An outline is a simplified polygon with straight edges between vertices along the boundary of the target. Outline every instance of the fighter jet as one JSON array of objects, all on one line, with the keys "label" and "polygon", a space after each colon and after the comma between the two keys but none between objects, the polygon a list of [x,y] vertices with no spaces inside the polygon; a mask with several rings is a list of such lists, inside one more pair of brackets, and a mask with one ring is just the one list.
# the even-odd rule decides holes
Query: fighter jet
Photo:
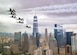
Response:
[{"label": "fighter jet", "polygon": [[17,12],[13,9],[9,8],[9,12]]},{"label": "fighter jet", "polygon": [[17,17],[13,15],[10,17],[15,18]]},{"label": "fighter jet", "polygon": [[12,10],[13,9],[9,8],[8,12],[12,12]]},{"label": "fighter jet", "polygon": [[16,11],[15,10],[10,8],[8,11],[8,13],[9,11],[11,15],[16,15]]},{"label": "fighter jet", "polygon": [[16,23],[21,23],[21,24],[25,22],[22,21],[20,21]]},{"label": "fighter jet", "polygon": [[12,15],[16,15],[17,14],[13,12],[9,13]]},{"label": "fighter jet", "polygon": [[14,9],[11,11],[16,12]]},{"label": "fighter jet", "polygon": [[24,20],[24,19],[19,17],[17,20],[25,21]]},{"label": "fighter jet", "polygon": [[26,28],[31,28],[31,27],[27,25]]}]

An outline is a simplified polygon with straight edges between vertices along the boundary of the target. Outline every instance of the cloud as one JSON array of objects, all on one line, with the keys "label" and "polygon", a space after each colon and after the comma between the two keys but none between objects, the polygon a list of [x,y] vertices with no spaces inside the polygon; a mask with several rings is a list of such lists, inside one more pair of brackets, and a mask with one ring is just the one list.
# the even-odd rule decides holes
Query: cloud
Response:
[{"label": "cloud", "polygon": [[19,8],[24,9],[31,8],[40,7],[52,5],[57,5],[62,4],[60,5],[64,4],[73,3],[77,2],[77,0],[16,0],[16,2],[20,4],[22,7]]},{"label": "cloud", "polygon": [[18,21],[14,19],[9,17],[10,16],[4,15],[0,15],[0,32],[10,32],[21,31],[25,31],[25,27],[26,25],[25,24],[21,24],[17,23]]},{"label": "cloud", "polygon": [[[38,18],[39,32],[43,32],[45,28],[48,28],[50,32],[53,28],[55,27],[53,27],[55,23],[63,25],[66,24],[68,26],[70,23],[72,27],[72,24],[77,24],[77,15],[76,17],[77,13],[77,3],[73,3],[73,2],[77,2],[77,0],[67,0],[69,1],[65,0],[50,0],[52,1],[48,0],[32,0],[34,1],[28,0],[5,0],[7,1],[3,0],[2,1],[0,4],[0,10],[1,8],[0,13],[0,24],[1,22],[0,27],[1,32],[3,30],[4,31],[11,32],[18,31],[22,31],[22,32],[26,30],[27,30],[28,32],[28,29],[24,29],[26,28],[24,26],[26,25],[17,24],[15,20],[11,18],[8,18],[11,16],[7,15],[4,15],[9,13],[7,11],[9,8],[10,7],[14,8],[17,12],[17,16],[20,17],[24,17],[25,21],[24,22],[32,26],[33,26],[33,17],[35,14],[35,10],[36,12],[36,14]],[[31,30],[34,28],[32,27],[29,31],[29,32],[33,32]],[[4,16],[1,16],[2,15]]]},{"label": "cloud", "polygon": [[6,12],[10,9],[8,8],[12,8],[16,9],[22,6],[17,2],[19,1],[16,0],[0,0],[0,14],[2,14],[6,15],[7,14],[8,15],[10,13]]},{"label": "cloud", "polygon": [[53,5],[40,7],[33,8],[25,9],[28,10],[32,10],[30,12],[36,11],[39,12],[44,12],[48,13],[46,12],[51,13],[76,13],[77,11],[77,3],[68,3],[70,4],[57,5]]}]

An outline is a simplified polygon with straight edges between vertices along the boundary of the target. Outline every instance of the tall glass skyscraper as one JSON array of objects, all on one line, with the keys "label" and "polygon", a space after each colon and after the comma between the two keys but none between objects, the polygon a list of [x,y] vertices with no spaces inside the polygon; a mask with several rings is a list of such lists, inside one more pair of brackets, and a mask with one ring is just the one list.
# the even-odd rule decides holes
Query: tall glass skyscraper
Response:
[{"label": "tall glass skyscraper", "polygon": [[36,45],[39,46],[39,40],[38,29],[38,21],[37,16],[34,16],[33,25],[33,36],[36,37]]},{"label": "tall glass skyscraper", "polygon": [[58,46],[61,47],[62,46],[63,36],[63,31],[62,27],[58,26],[60,25],[55,24],[54,33],[54,37],[56,38]]},{"label": "tall glass skyscraper", "polygon": [[36,37],[38,32],[38,23],[37,16],[34,16],[33,25],[33,36]]},{"label": "tall glass skyscraper", "polygon": [[66,32],[66,44],[71,45],[71,37],[73,34],[73,32]]},{"label": "tall glass skyscraper", "polygon": [[66,37],[64,32],[63,27],[57,24],[55,24],[54,27],[54,36],[57,41],[58,51],[59,54],[59,47],[64,46],[65,46],[66,42]]}]

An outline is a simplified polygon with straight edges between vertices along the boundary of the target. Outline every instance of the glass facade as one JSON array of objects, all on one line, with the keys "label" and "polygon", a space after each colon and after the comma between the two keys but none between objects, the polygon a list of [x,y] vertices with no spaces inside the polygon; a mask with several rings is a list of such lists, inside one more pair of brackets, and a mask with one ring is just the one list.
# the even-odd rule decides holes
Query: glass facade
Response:
[{"label": "glass facade", "polygon": [[39,46],[39,40],[38,29],[38,23],[37,16],[34,16],[33,25],[33,36],[36,37],[36,45]]}]

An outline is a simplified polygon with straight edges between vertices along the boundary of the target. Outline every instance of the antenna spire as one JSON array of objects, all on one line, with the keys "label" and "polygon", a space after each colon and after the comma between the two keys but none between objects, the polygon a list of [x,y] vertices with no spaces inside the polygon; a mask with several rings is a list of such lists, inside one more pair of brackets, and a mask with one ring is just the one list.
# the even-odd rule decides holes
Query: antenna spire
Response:
[{"label": "antenna spire", "polygon": [[35,17],[36,15],[36,10],[35,12]]}]

